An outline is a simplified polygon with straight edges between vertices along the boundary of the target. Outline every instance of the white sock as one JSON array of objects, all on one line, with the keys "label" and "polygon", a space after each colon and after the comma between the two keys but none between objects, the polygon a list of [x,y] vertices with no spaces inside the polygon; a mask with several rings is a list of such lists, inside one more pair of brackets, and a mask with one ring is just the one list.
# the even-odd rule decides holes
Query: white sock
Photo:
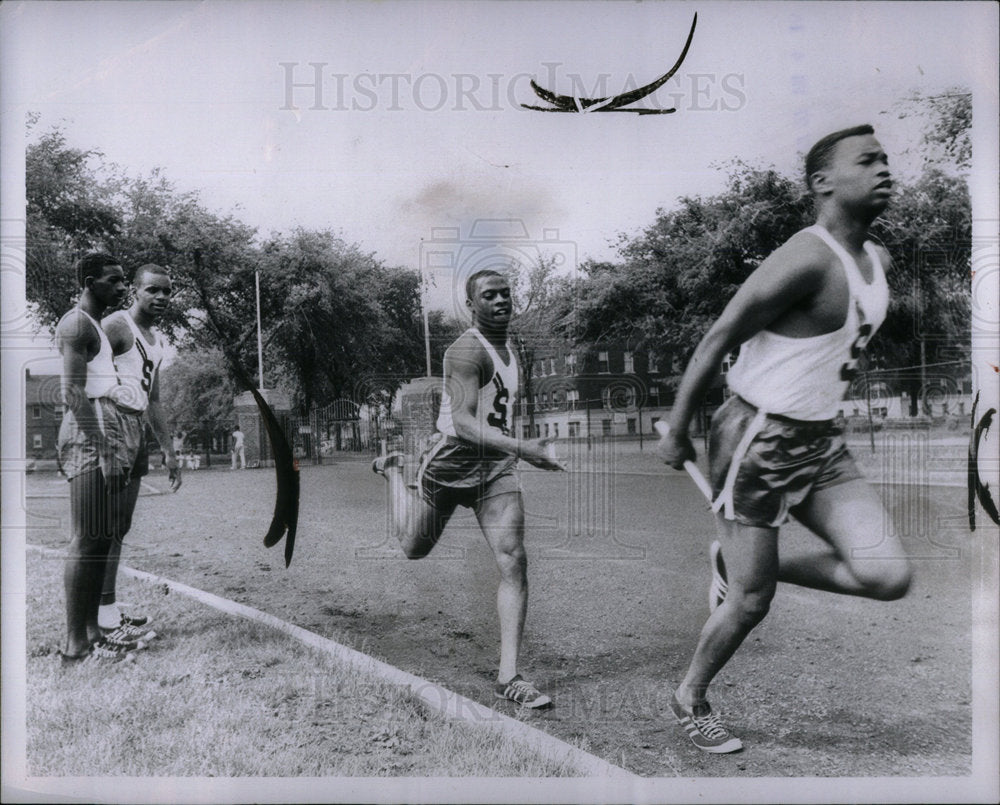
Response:
[{"label": "white sock", "polygon": [[100,605],[98,613],[98,623],[101,628],[108,629],[118,628],[121,620],[121,613],[116,603],[105,605]]}]

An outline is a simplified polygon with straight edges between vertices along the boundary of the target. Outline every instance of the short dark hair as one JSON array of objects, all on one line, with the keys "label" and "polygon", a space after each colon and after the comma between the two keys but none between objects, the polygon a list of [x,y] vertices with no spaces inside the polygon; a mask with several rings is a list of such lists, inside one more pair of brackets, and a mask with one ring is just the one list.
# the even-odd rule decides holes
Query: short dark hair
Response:
[{"label": "short dark hair", "polygon": [[151,263],[147,263],[136,269],[133,279],[133,283],[137,285],[140,283],[140,279],[147,273],[164,275],[169,277],[169,273],[167,269],[157,264]]},{"label": "short dark hair", "polygon": [[834,132],[825,136],[815,143],[807,154],[805,162],[805,176],[807,187],[812,190],[811,178],[815,172],[825,169],[829,166],[836,144],[840,141],[849,137],[874,134],[874,129],[869,123]]},{"label": "short dark hair", "polygon": [[481,279],[493,276],[504,278],[504,275],[498,271],[491,269],[485,269],[476,272],[468,277],[465,288],[467,299],[472,299],[475,291],[476,283]]},{"label": "short dark hair", "polygon": [[103,275],[105,267],[110,266],[119,266],[121,262],[111,255],[105,252],[92,252],[87,254],[78,261],[76,265],[76,271],[78,283],[81,288],[85,286],[85,280],[88,278],[98,279]]}]

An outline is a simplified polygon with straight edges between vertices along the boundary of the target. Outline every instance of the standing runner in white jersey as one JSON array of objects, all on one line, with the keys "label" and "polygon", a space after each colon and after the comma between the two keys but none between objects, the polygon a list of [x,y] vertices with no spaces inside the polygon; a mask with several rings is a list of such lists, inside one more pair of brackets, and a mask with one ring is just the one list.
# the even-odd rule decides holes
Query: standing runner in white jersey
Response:
[{"label": "standing runner in white jersey", "polygon": [[409,488],[403,479],[402,454],[396,453],[376,459],[372,468],[388,480],[391,525],[408,559],[421,559],[431,551],[458,505],[472,508],[495,557],[500,574],[497,601],[501,635],[500,660],[494,695],[533,709],[551,705],[551,699],[518,674],[518,658],[527,608],[527,560],[524,548],[524,507],[514,468],[519,457],[546,471],[564,469],[547,450],[548,439],[519,442],[513,434],[513,413],[518,390],[518,366],[507,338],[512,309],[509,283],[500,273],[488,270],[475,273],[466,281],[466,303],[472,314],[472,326],[447,349],[444,360],[444,390],[437,428],[441,438],[422,456],[416,489]]},{"label": "standing runner in white jersey", "polygon": [[[912,574],[901,543],[875,490],[861,477],[833,420],[862,350],[886,316],[888,252],[868,239],[869,226],[889,203],[892,188],[887,157],[868,125],[826,135],[810,151],[806,160],[806,179],[815,201],[818,223],[794,235],[753,272],[697,347],[684,374],[670,418],[670,432],[660,440],[659,453],[676,470],[695,455],[687,434],[690,420],[725,356],[741,346],[737,363],[727,378],[734,395],[713,416],[709,453],[710,469],[720,540],[712,545],[712,608],[686,674],[671,700],[672,711],[695,745],[708,752],[723,753],[742,749],[742,742],[723,726],[706,701],[709,684],[752,630],[766,615],[778,581],[827,591],[888,601],[904,596]],[[826,543],[823,549],[806,555],[778,555],[778,528],[791,514]],[[879,545],[877,559],[860,551]]]},{"label": "standing runner in white jersey", "polygon": [[[165,413],[159,401],[159,369],[164,353],[163,337],[153,327],[166,311],[172,292],[171,281],[166,269],[154,264],[146,264],[137,269],[133,280],[134,300],[128,309],[111,314],[103,321],[103,328],[111,345],[120,385],[117,400],[119,408],[129,416],[148,421],[165,457],[172,489],[175,493],[181,484],[181,476]],[[116,600],[116,582],[123,539],[130,529],[142,479],[149,471],[149,458],[144,437],[137,458],[129,477],[122,523],[109,549],[98,618],[101,627],[123,637],[148,639],[156,634],[149,631],[150,622],[147,616],[121,613]]]},{"label": "standing runner in white jersey", "polygon": [[141,425],[135,418],[124,414],[116,403],[121,389],[112,357],[112,348],[99,323],[106,308],[119,306],[126,292],[123,269],[116,259],[101,251],[86,254],[75,266],[81,291],[79,303],[62,317],[55,330],[56,342],[62,357],[61,393],[65,408],[57,442],[59,466],[69,483],[71,540],[66,552],[64,575],[67,639],[60,653],[63,666],[89,662],[112,663],[131,658],[143,642],[121,639],[116,635],[105,635],[98,624],[98,611],[108,551],[122,529],[129,475],[136,459],[141,439]]}]

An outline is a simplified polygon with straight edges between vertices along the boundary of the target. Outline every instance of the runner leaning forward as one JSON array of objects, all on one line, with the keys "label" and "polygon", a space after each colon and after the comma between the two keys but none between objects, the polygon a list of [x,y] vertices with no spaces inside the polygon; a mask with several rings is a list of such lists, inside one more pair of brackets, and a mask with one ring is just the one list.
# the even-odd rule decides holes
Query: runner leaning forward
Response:
[{"label": "runner leaning forward", "polygon": [[403,479],[403,454],[393,453],[375,460],[373,469],[384,476],[389,484],[390,522],[407,558],[420,559],[431,551],[458,505],[472,508],[495,557],[500,574],[497,599],[501,636],[500,659],[494,694],[530,708],[551,706],[551,699],[518,674],[518,659],[527,608],[527,560],[524,548],[524,509],[520,487],[514,472],[518,457],[546,471],[564,469],[547,449],[548,439],[518,441],[513,435],[513,412],[518,390],[518,366],[507,336],[512,310],[510,284],[500,273],[487,270],[471,275],[466,284],[467,303],[472,315],[472,325],[445,352],[443,397],[437,424],[438,438],[421,459],[415,488],[408,486]]},{"label": "runner leaning forward", "polygon": [[[737,751],[743,744],[723,726],[707,702],[707,687],[754,627],[766,616],[778,581],[839,593],[889,601],[904,596],[912,579],[909,563],[879,497],[858,470],[833,419],[855,372],[860,353],[885,317],[889,297],[885,274],[890,262],[887,251],[867,238],[870,225],[889,203],[892,188],[887,157],[869,125],[828,134],[811,149],[806,160],[806,179],[816,203],[817,223],[795,234],[760,265],[738,291],[696,349],[682,379],[670,420],[671,432],[660,441],[659,450],[665,462],[678,470],[695,453],[687,435],[691,417],[725,356],[740,346],[740,357],[727,376],[733,395],[713,416],[709,456],[720,540],[712,546],[712,612],[703,629],[687,672],[671,702],[673,712],[697,747],[715,753]],[[823,549],[803,555],[778,555],[778,530],[791,514],[827,544]],[[877,557],[866,550],[878,545]]]}]

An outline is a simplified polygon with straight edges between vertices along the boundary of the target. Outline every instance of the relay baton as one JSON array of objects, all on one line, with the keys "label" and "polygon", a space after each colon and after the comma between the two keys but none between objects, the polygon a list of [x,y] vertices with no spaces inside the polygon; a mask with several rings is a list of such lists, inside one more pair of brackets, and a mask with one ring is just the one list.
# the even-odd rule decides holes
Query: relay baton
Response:
[{"label": "relay baton", "polygon": [[[712,502],[712,491],[708,482],[697,466],[693,461],[688,460],[683,463],[684,469],[689,475],[702,494],[711,505]],[[669,425],[665,421],[661,420],[655,423],[654,427],[660,435],[665,437],[670,431]]]}]

